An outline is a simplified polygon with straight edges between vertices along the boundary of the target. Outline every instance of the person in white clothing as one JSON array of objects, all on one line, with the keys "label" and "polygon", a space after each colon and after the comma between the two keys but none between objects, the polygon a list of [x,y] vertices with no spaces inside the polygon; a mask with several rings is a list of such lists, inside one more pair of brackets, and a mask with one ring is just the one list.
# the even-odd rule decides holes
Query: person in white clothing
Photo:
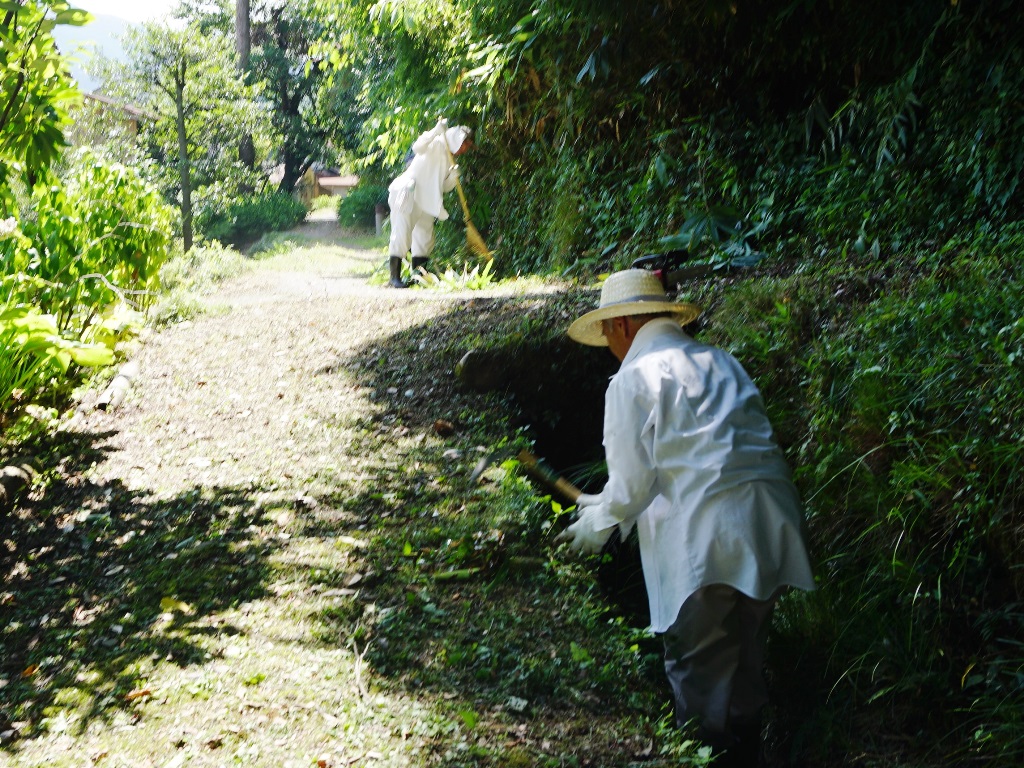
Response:
[{"label": "person in white clothing", "polygon": [[434,223],[436,219],[445,220],[450,216],[443,206],[443,194],[455,188],[458,178],[458,168],[453,159],[463,154],[472,146],[470,129],[464,126],[448,127],[446,119],[441,118],[434,128],[422,134],[414,143],[412,149],[413,156],[405,171],[393,180],[389,187],[389,201],[391,224],[389,254],[390,286],[403,289],[408,286],[402,279],[402,266],[405,255],[411,251],[411,272],[415,272],[426,265],[434,245]]},{"label": "person in white clothing", "polygon": [[637,268],[611,274],[602,287],[599,308],[580,317],[568,328],[569,337],[586,345],[607,346],[621,363],[606,392],[604,437],[609,478],[600,493],[579,497],[576,521],[556,539],[588,553],[599,553],[617,525],[623,538],[636,525],[653,631],[663,638],[666,674],[673,694],[677,726],[695,720],[702,738],[729,764],[754,766],[760,749],[761,711],[768,698],[762,667],[768,627],[775,601],[788,586],[812,591],[815,585],[806,546],[803,515],[787,462],[775,439],[759,391],[736,359],[725,351],[696,341],[681,329],[700,314],[698,306],[669,299],[655,273]]}]

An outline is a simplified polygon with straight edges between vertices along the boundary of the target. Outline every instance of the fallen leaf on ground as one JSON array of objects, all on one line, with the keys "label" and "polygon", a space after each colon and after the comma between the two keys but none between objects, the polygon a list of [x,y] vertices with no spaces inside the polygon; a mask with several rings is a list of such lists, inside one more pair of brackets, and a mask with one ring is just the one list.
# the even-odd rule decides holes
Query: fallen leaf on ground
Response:
[{"label": "fallen leaf on ground", "polygon": [[188,615],[192,614],[192,607],[184,602],[168,596],[161,599],[160,606],[162,612],[166,613],[179,612]]},{"label": "fallen leaf on ground", "polygon": [[337,538],[341,542],[357,548],[364,548],[369,545],[366,541],[360,540],[348,535],[344,535]]}]

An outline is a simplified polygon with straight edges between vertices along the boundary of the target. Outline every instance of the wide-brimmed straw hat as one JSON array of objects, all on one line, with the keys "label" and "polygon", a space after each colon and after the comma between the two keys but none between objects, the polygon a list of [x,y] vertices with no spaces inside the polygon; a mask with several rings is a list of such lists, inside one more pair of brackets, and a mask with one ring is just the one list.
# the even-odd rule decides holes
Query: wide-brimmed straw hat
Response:
[{"label": "wide-brimmed straw hat", "polygon": [[700,307],[690,303],[673,301],[666,293],[658,276],[649,270],[639,269],[629,269],[611,274],[603,284],[598,308],[580,317],[569,326],[568,335],[577,342],[592,346],[607,346],[608,342],[602,332],[602,321],[616,317],[645,314],[671,313],[680,325],[685,325],[695,319],[702,311]]}]

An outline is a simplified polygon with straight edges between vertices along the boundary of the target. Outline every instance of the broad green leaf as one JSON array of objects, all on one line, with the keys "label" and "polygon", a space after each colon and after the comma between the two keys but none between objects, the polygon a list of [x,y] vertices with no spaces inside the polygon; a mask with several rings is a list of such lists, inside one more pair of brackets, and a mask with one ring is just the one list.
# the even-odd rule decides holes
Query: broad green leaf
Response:
[{"label": "broad green leaf", "polygon": [[63,373],[67,373],[72,360],[70,355],[66,350],[55,348],[53,355],[53,359],[55,359],[60,366]]},{"label": "broad green leaf", "polygon": [[58,13],[55,20],[57,24],[76,26],[82,26],[91,22],[94,17],[87,11],[76,9],[70,9]]},{"label": "broad green leaf", "polygon": [[33,312],[18,317],[9,318],[10,325],[23,331],[34,332],[44,332],[50,334],[57,334],[57,325],[54,317],[50,315],[44,315]]},{"label": "broad green leaf", "polygon": [[87,345],[76,345],[65,348],[68,353],[75,363],[87,367],[97,367],[109,365],[114,361],[114,354],[112,350],[106,346],[101,344]]},{"label": "broad green leaf", "polygon": [[574,642],[570,642],[570,650],[573,660],[582,665],[585,666],[593,662],[593,659],[587,650],[580,646]]}]

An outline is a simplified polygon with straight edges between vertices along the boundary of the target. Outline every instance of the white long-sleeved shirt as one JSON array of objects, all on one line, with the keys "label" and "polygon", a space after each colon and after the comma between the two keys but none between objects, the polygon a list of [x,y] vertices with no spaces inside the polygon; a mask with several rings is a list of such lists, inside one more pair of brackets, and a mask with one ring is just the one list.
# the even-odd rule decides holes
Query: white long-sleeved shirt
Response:
[{"label": "white long-sleeved shirt", "polygon": [[457,172],[452,165],[444,133],[433,129],[422,134],[413,144],[414,157],[405,171],[393,180],[388,189],[393,192],[406,188],[411,188],[414,196],[414,205],[422,211],[442,221],[446,220],[450,217],[443,204],[443,194],[454,189],[457,177]]},{"label": "white long-sleeved shirt", "polygon": [[618,524],[624,537],[636,523],[653,630],[663,632],[674,622],[685,599],[700,587],[725,583],[755,599],[766,599],[781,586],[815,589],[805,544],[800,504],[785,458],[775,442],[760,393],[735,358],[723,350],[695,342],[670,318],[657,318],[640,328],[618,372],[612,377],[606,395],[604,442],[610,479],[595,498],[595,530]]}]

